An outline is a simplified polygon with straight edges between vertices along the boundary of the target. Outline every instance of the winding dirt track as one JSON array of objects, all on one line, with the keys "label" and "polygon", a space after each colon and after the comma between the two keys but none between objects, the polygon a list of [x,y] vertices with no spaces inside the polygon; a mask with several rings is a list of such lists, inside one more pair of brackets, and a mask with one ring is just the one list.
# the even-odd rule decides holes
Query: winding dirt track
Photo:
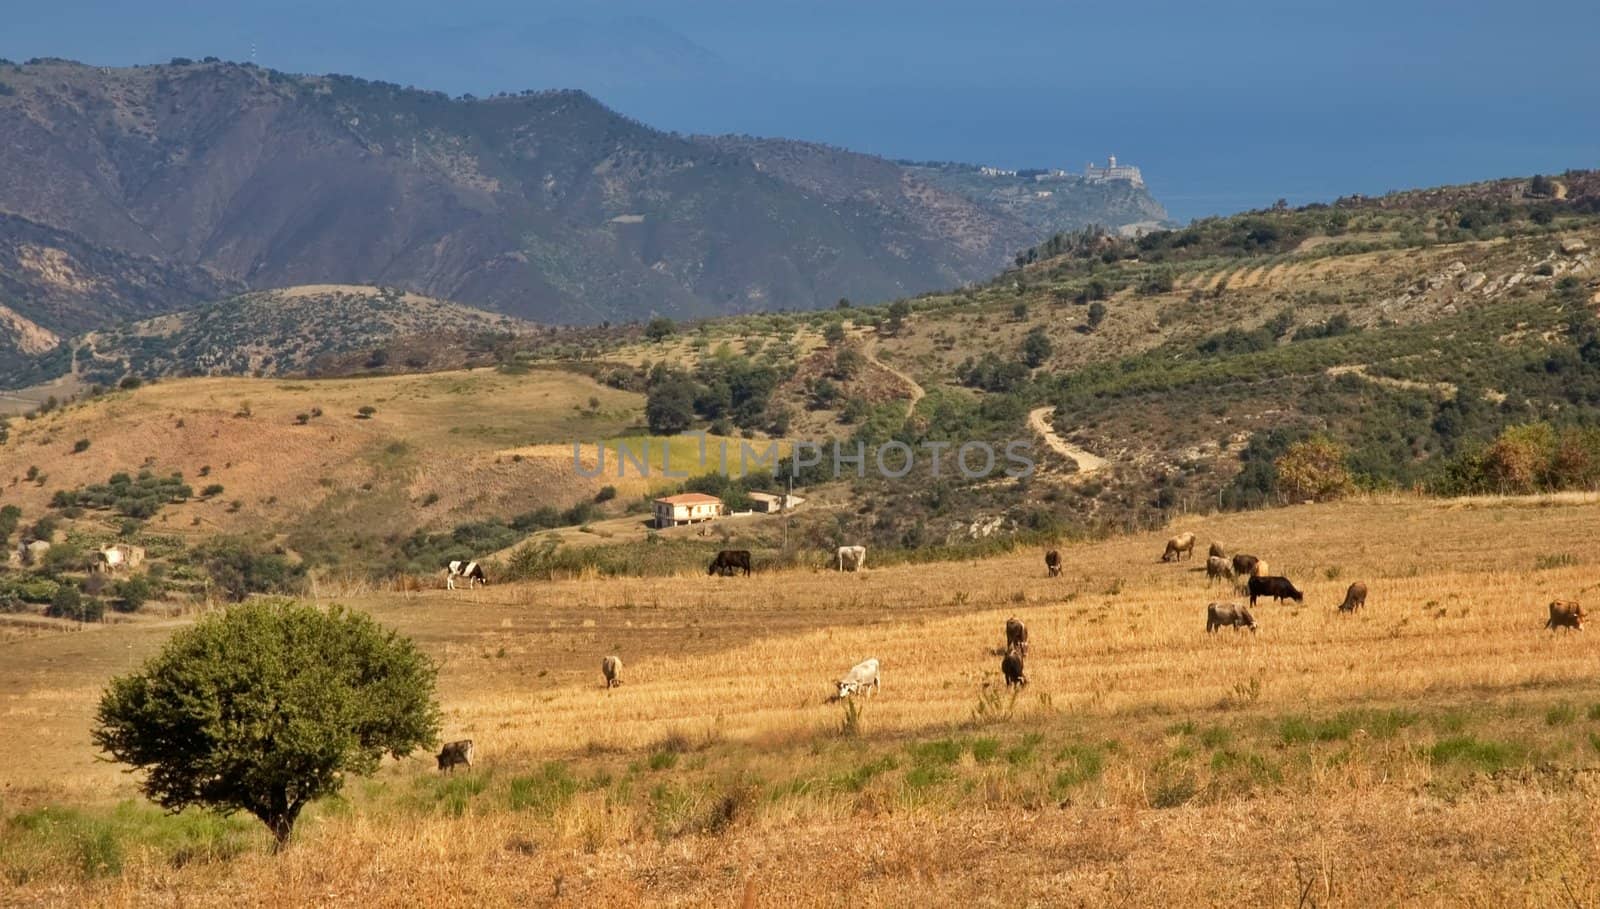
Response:
[{"label": "winding dirt track", "polygon": [[1036,408],[1029,413],[1029,426],[1041,436],[1052,450],[1076,463],[1078,468],[1078,475],[1086,475],[1107,467],[1108,461],[1071,444],[1057,434],[1048,421],[1049,416],[1055,408],[1048,406]]},{"label": "winding dirt track", "polygon": [[910,393],[906,411],[907,418],[913,414],[918,403],[926,394],[925,389],[909,375],[884,362],[876,356],[876,338],[869,338],[863,347],[865,356],[869,361],[894,375],[906,385]]}]

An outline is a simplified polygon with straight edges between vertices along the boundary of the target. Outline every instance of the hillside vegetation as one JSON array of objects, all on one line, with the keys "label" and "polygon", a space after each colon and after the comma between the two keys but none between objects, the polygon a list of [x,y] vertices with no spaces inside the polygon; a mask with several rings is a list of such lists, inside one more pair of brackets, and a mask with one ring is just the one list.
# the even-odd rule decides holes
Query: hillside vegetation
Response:
[{"label": "hillside vegetation", "polygon": [[86,381],[113,386],[126,376],[231,375],[275,376],[363,371],[437,371],[490,362],[495,339],[533,328],[518,320],[391,289],[362,286],[309,286],[246,295],[133,324],[90,333],[77,342],[76,373]]},{"label": "hillside vegetation", "polygon": [[[1037,445],[1041,471],[1031,482],[973,484],[920,472],[896,484],[852,479],[847,487],[864,501],[894,491],[894,509],[862,512],[839,535],[892,547],[971,539],[975,522],[1012,531],[1090,532],[1163,523],[1175,514],[1323,498],[1356,488],[1421,488],[1444,494],[1594,487],[1600,480],[1600,339],[1594,316],[1600,297],[1600,176],[1574,171],[1559,177],[1504,181],[1253,212],[1128,239],[1093,230],[1057,235],[1023,254],[1020,266],[981,286],[869,308],[843,305],[828,313],[749,316],[682,326],[647,338],[625,332],[543,340],[527,353],[535,360],[579,360],[660,373],[661,362],[692,372],[730,352],[797,368],[770,403],[800,431],[871,443],[1033,439],[1026,416],[1039,405],[1053,407],[1052,427],[1068,442],[1108,462],[1091,477],[1076,477],[1073,463]],[[1324,445],[1330,470],[1308,482],[1280,483],[1279,460]],[[871,377],[880,366],[905,380],[872,383],[888,395],[840,393],[842,372]],[[834,360],[853,347],[871,354],[861,370],[836,370]],[[830,479],[813,473],[801,482],[814,487]]]}]

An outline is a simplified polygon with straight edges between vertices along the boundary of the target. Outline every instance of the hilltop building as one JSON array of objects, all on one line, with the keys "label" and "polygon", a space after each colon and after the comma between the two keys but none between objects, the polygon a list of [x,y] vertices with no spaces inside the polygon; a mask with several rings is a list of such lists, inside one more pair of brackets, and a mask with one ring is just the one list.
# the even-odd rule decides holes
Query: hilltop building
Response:
[{"label": "hilltop building", "polygon": [[726,507],[719,498],[701,493],[686,493],[654,499],[655,522],[657,527],[662,528],[713,520],[726,514]]},{"label": "hilltop building", "polygon": [[1097,183],[1120,180],[1129,182],[1135,186],[1143,186],[1142,174],[1138,167],[1129,165],[1118,165],[1116,156],[1112,155],[1108,159],[1108,166],[1099,168],[1092,163],[1086,165],[1084,176],[1088,182]]}]

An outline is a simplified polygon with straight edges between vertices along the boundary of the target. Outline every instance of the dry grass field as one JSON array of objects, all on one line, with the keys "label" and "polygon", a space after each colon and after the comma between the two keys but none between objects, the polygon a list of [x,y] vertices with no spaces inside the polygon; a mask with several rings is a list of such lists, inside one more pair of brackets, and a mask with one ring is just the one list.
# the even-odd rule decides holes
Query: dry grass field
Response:
[{"label": "dry grass field", "polygon": [[[474,738],[480,758],[473,770],[441,777],[426,754],[389,764],[304,820],[288,852],[274,857],[259,824],[193,812],[166,818],[140,800],[132,779],[95,758],[88,736],[95,698],[109,676],[135,667],[178,623],[146,623],[30,637],[0,647],[0,903],[22,905],[981,905],[1010,906],[1111,905],[1595,905],[1600,893],[1600,637],[1542,628],[1550,599],[1598,600],[1600,499],[1571,495],[1546,499],[1368,500],[1179,521],[1201,538],[1194,562],[1159,564],[1163,533],[1064,547],[1065,575],[1051,580],[1032,548],[988,560],[870,569],[855,575],[793,570],[743,578],[587,579],[348,600],[417,639],[440,662],[446,738]],[[1304,605],[1260,603],[1259,633],[1203,632],[1205,603],[1239,597],[1203,577],[1204,547],[1212,540],[1262,557],[1306,591]],[[1008,614],[1030,625],[1029,687],[1013,698],[1000,685],[997,650]],[[867,655],[883,661],[883,691],[854,709],[826,701],[832,679]],[[1334,608],[1354,579],[1372,588],[1365,611],[1341,616]],[[625,685],[604,690],[597,664],[607,652],[623,656]]]},{"label": "dry grass field", "polygon": [[[0,449],[0,498],[37,517],[56,491],[105,481],[113,471],[181,472],[195,489],[217,482],[224,494],[165,509],[151,528],[163,533],[194,534],[247,531],[298,523],[309,511],[333,522],[364,505],[403,531],[522,511],[546,504],[572,505],[613,479],[580,480],[572,471],[571,440],[600,441],[635,427],[643,396],[614,389],[569,371],[540,369],[518,376],[480,369],[425,374],[346,379],[195,378],[170,380],[81,402],[10,426],[10,442]],[[38,481],[27,480],[29,467],[43,474]],[[90,443],[87,451],[73,452],[80,439]],[[361,419],[363,406],[376,411]]]}]

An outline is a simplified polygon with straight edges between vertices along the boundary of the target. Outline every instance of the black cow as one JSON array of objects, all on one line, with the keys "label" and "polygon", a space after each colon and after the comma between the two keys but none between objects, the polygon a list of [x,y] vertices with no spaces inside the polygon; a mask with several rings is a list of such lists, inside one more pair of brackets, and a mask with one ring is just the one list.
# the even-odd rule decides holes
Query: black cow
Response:
[{"label": "black cow", "polygon": [[724,550],[719,552],[715,558],[708,567],[708,575],[734,576],[739,569],[747,576],[751,574],[751,553],[747,550]]},{"label": "black cow", "polygon": [[1249,578],[1248,586],[1251,607],[1256,604],[1258,597],[1269,596],[1280,602],[1285,599],[1290,599],[1297,602],[1303,602],[1303,594],[1293,586],[1289,579],[1279,576],[1271,576],[1267,577],[1253,576]]},{"label": "black cow", "polygon": [[1028,683],[1024,673],[1024,661],[1022,656],[1014,649],[1008,651],[1002,661],[1001,668],[1008,687],[1015,686],[1024,686]]},{"label": "black cow", "polygon": [[1057,550],[1051,549],[1045,555],[1045,561],[1050,578],[1060,576],[1061,570],[1061,557]]},{"label": "black cow", "polygon": [[438,767],[439,771],[453,770],[455,766],[463,764],[469,769],[471,768],[474,749],[473,740],[467,739],[446,743],[437,756]]}]

